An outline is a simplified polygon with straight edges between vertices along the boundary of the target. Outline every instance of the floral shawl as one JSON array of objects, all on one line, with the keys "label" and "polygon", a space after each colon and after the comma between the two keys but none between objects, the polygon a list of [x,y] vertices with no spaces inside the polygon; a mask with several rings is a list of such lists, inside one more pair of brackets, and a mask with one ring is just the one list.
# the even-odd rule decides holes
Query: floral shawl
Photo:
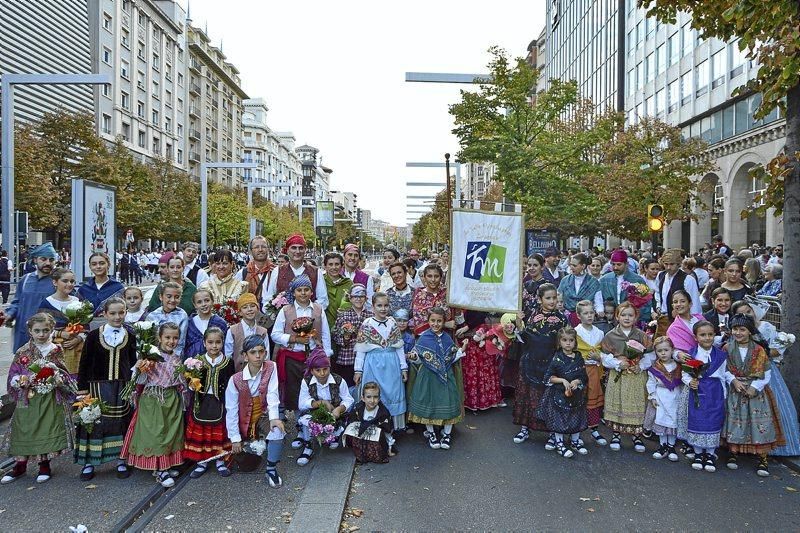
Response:
[{"label": "floral shawl", "polygon": [[609,353],[616,357],[623,355],[626,343],[630,340],[635,340],[642,344],[648,351],[651,346],[651,341],[644,332],[636,328],[632,328],[630,334],[626,336],[621,327],[617,326],[606,334],[601,345],[602,350],[606,353]]},{"label": "floral shawl", "polygon": [[23,389],[11,386],[12,379],[17,376],[23,376],[33,377],[33,373],[27,367],[32,363],[44,359],[44,361],[53,363],[62,371],[62,377],[66,380],[65,387],[58,387],[54,388],[57,403],[64,405],[71,403],[73,396],[67,393],[67,389],[76,389],[74,382],[62,360],[63,350],[60,345],[57,345],[44,357],[31,339],[21,347],[16,353],[9,370],[7,384],[8,393],[17,403],[27,403],[27,395]]},{"label": "floral shawl", "polygon": [[402,334],[393,319],[390,316],[387,320],[391,320],[390,332],[387,338],[384,338],[369,320],[365,320],[361,325],[358,332],[355,347],[356,352],[367,352],[377,349],[400,348],[404,347],[404,343]]},{"label": "floral shawl", "polygon": [[737,378],[743,380],[756,380],[763,379],[770,365],[770,360],[764,348],[751,340],[748,344],[747,351],[743,361],[739,352],[739,345],[732,339],[725,348],[728,355],[727,360],[727,370]]},{"label": "floral shawl", "polygon": [[448,372],[452,366],[458,359],[458,350],[452,338],[447,333],[443,333],[438,336],[428,329],[421,334],[417,341],[412,353],[418,357],[418,361],[434,374],[443,384],[447,384]]}]

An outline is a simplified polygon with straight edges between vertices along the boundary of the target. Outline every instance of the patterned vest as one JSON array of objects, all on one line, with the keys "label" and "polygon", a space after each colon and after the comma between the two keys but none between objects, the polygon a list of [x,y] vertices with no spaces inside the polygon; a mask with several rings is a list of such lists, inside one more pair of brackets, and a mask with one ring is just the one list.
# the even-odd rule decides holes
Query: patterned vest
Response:
[{"label": "patterned vest", "polygon": [[[672,318],[672,298],[675,291],[685,289],[685,285],[686,273],[682,270],[680,268],[673,278],[667,295],[667,307],[668,317]],[[666,277],[666,272],[660,272],[658,284],[659,291],[659,295],[662,294],[663,287]]]},{"label": "patterned vest", "polygon": [[[244,438],[248,433],[249,425],[253,406],[252,397],[248,386],[246,382],[243,378],[243,373],[241,370],[232,377],[234,385],[238,393],[239,413],[239,422],[240,435]],[[267,414],[267,389],[272,374],[275,368],[275,364],[270,361],[264,361],[262,368],[262,374],[261,381],[258,388],[258,395],[261,399],[263,412]]]},{"label": "patterned vest", "polygon": [[[289,263],[287,263],[278,268],[278,277],[276,283],[276,288],[277,294],[288,290],[290,284],[294,279],[296,277]],[[311,300],[316,301],[316,292],[318,269],[312,265],[305,264],[304,267],[304,271],[311,281],[312,291]]]},{"label": "patterned vest", "polygon": [[[245,339],[244,329],[241,321],[230,328],[233,339],[233,350],[231,357],[235,364],[235,368],[237,372],[241,372],[245,366],[246,362],[242,353],[243,343]],[[267,329],[257,325],[256,328],[256,334],[266,338],[268,331]]]},{"label": "patterned vest", "polygon": [[[294,305],[288,305],[283,308],[285,318],[284,333],[290,334],[294,333],[291,327],[292,322],[297,318],[297,311]],[[312,302],[312,317],[314,321],[314,328],[317,332],[320,338],[322,333],[322,320],[324,312],[320,304]],[[321,343],[320,339],[314,339],[319,343]]]},{"label": "patterned vest", "polygon": [[[334,381],[333,385],[329,384],[328,386],[331,396],[331,403],[334,407],[338,407],[342,401],[339,389],[342,379],[338,374],[330,374]],[[308,388],[309,394],[315,401],[319,401],[318,392],[318,383],[311,383],[312,377],[310,376],[304,378],[305,381]]]}]

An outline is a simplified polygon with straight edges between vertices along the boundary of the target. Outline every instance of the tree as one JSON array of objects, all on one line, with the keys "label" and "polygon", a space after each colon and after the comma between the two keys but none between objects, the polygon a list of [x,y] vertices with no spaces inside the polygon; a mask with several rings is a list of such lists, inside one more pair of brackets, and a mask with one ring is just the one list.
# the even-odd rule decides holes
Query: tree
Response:
[{"label": "tree", "polygon": [[[434,204],[431,211],[422,216],[413,227],[412,232],[412,245],[416,248],[433,248],[449,241],[450,235],[450,223],[447,194],[447,190],[445,189],[436,194]],[[451,193],[450,201],[452,201],[452,191]]]},{"label": "tree", "polygon": [[208,200],[208,226],[212,246],[216,246],[222,243],[238,244],[249,235],[248,217],[245,192],[240,189],[236,190],[227,188],[217,184],[212,184],[209,189]]},{"label": "tree", "polygon": [[509,201],[522,203],[529,222],[536,225],[581,233],[581,229],[594,222],[604,208],[582,184],[582,176],[600,171],[597,164],[598,148],[620,127],[622,115],[611,113],[597,114],[591,102],[578,99],[577,83],[552,80],[548,90],[538,94],[534,106],[530,102],[531,89],[535,87],[539,73],[520,57],[511,63],[502,48],[492,47],[489,51],[492,57],[489,68],[493,83],[480,85],[477,92],[461,91],[461,101],[449,107],[456,126],[453,131],[462,146],[457,158],[462,161],[483,161],[494,163],[497,168],[496,179],[504,183],[504,194]]},{"label": "tree", "polygon": [[155,239],[183,241],[196,239],[200,229],[200,190],[199,185],[191,181],[185,173],[177,169],[167,160],[158,158],[148,166],[153,186],[153,196],[145,205],[140,219],[143,227],[142,234]]},{"label": "tree", "polygon": [[586,176],[587,186],[605,206],[601,226],[613,229],[615,235],[635,240],[641,239],[648,234],[646,206],[650,204],[663,204],[667,220],[683,220],[697,217],[692,211],[692,205],[702,205],[697,182],[693,179],[714,169],[714,165],[709,158],[702,155],[708,149],[705,141],[695,138],[683,139],[679,128],[667,124],[659,120],[648,117],[618,133],[603,146],[604,173]]},{"label": "tree", "polygon": [[[761,118],[777,107],[784,109],[786,119],[786,142],[783,158],[774,161],[770,172],[764,172],[764,177],[783,183],[782,187],[767,183],[768,188],[773,194],[764,199],[782,212],[784,219],[784,247],[783,308],[789,311],[783,314],[782,328],[796,334],[800,333],[800,259],[800,3],[796,0],[723,0],[709,1],[687,0],[639,0],[639,5],[649,10],[647,15],[654,15],[664,22],[675,22],[677,11],[686,11],[692,15],[692,26],[700,31],[703,38],[715,37],[727,41],[738,37],[740,50],[748,50],[748,55],[760,64],[756,77],[734,92],[755,91],[762,93],[762,102],[754,117]],[[786,357],[785,376],[793,394],[796,404],[800,404],[800,346],[794,346]]]},{"label": "tree", "polygon": [[25,124],[18,127],[15,132],[15,204],[18,209],[29,213],[29,223],[32,228],[39,228],[52,227],[59,223],[57,214],[51,207],[53,192],[52,182],[45,178],[48,170],[46,161],[41,157],[44,152],[44,144],[32,124]]}]

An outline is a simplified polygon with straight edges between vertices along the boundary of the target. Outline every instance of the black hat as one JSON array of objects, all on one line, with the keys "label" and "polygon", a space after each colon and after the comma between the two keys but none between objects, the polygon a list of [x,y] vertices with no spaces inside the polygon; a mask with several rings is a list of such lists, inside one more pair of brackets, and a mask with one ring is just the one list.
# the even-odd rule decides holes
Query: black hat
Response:
[{"label": "black hat", "polygon": [[740,326],[741,327],[745,327],[749,330],[751,334],[756,334],[756,329],[754,320],[751,316],[740,313],[735,315],[728,321],[728,327],[732,329],[734,327]]}]

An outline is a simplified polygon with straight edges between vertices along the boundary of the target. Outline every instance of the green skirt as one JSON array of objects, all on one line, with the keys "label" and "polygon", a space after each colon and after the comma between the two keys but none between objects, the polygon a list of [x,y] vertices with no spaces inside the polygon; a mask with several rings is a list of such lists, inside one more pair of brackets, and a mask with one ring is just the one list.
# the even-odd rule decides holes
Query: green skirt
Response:
[{"label": "green skirt", "polygon": [[184,430],[183,403],[180,396],[174,388],[163,389],[163,403],[156,397],[146,392],[140,396],[138,407],[124,443],[121,458],[127,459],[128,463],[138,468],[154,470],[161,470],[181,463],[184,444]]},{"label": "green skirt", "polygon": [[70,438],[67,427],[71,425],[66,408],[56,403],[56,392],[51,392],[45,395],[35,394],[25,406],[22,401],[18,403],[11,421],[9,454],[18,459],[46,460],[61,454],[70,448]]},{"label": "green skirt", "polygon": [[411,365],[409,378],[407,386],[408,396],[408,421],[418,423],[435,425],[456,424],[463,418],[463,382],[460,362],[456,362],[447,372],[447,383],[442,383],[435,374],[422,365]]}]

